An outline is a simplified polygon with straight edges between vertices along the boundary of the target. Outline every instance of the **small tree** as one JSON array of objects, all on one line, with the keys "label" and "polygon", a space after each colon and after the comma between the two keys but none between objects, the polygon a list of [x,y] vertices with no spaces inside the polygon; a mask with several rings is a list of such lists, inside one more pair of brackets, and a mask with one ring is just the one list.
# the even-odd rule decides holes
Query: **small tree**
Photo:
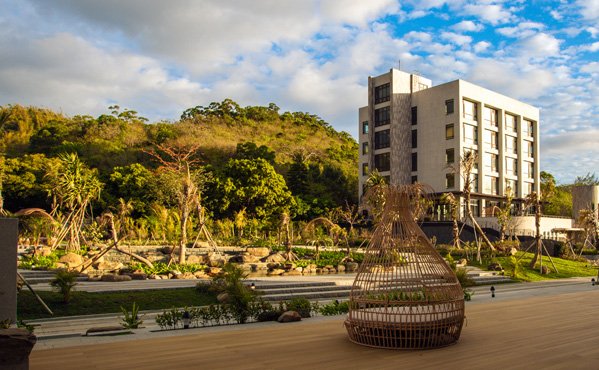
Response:
[{"label": "small tree", "polygon": [[365,189],[364,200],[369,207],[375,222],[378,222],[384,208],[385,202],[385,196],[386,190],[389,185],[383,176],[376,169],[370,173],[365,183]]},{"label": "small tree", "polygon": [[77,279],[78,273],[60,269],[59,271],[58,269],[54,278],[49,284],[53,287],[62,295],[64,303],[69,303],[71,298],[73,289],[77,284]]},{"label": "small tree", "polygon": [[460,232],[458,223],[459,217],[459,205],[458,201],[453,193],[445,193],[440,197],[440,201],[448,205],[450,209],[450,213],[452,222],[453,247],[459,249],[460,247]]},{"label": "small tree", "polygon": [[226,293],[226,301],[230,306],[236,320],[240,323],[245,323],[250,316],[251,312],[251,305],[255,300],[256,292],[244,284],[244,280],[249,276],[240,268],[232,264],[226,263],[219,274],[214,277],[210,288],[218,293]]},{"label": "small tree", "polygon": [[505,193],[505,201],[501,207],[494,206],[494,212],[497,216],[497,221],[500,227],[500,240],[502,243],[505,239],[506,230],[512,216],[511,211],[512,208],[513,194],[511,187],[507,186]]}]

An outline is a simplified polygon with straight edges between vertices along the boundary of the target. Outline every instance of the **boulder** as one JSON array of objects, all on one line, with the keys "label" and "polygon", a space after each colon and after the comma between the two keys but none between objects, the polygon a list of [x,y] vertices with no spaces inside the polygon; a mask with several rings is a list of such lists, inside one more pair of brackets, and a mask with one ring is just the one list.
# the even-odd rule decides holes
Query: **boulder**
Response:
[{"label": "boulder", "polygon": [[95,267],[99,270],[110,271],[114,271],[122,269],[124,266],[121,262],[107,261],[103,261],[105,262],[100,262],[95,265]]},{"label": "boulder", "polygon": [[212,252],[214,253],[210,253],[207,255],[205,260],[210,267],[222,267],[226,262],[226,258],[222,254]]},{"label": "boulder", "polygon": [[282,269],[272,269],[274,270],[269,270],[267,274],[270,275],[274,276],[283,274],[286,271]]},{"label": "boulder", "polygon": [[301,276],[303,272],[295,270],[291,270],[287,271],[281,275],[288,276]]},{"label": "boulder", "polygon": [[210,267],[208,274],[211,276],[214,276],[218,274],[222,271],[222,268],[218,267]]},{"label": "boulder", "polygon": [[338,265],[336,269],[338,271],[336,272],[342,273],[346,271],[345,265],[340,265],[342,264]]},{"label": "boulder", "polygon": [[280,323],[284,323],[291,322],[301,321],[301,315],[296,311],[287,311],[282,314],[279,317],[277,321]]},{"label": "boulder", "polygon": [[282,253],[278,252],[270,255],[264,260],[264,262],[269,263],[284,263],[286,260]]},{"label": "boulder", "polygon": [[204,259],[203,256],[195,255],[188,255],[186,259],[186,264],[202,264],[204,263]]},{"label": "boulder", "polygon": [[231,257],[230,257],[228,261],[230,263],[237,263],[235,264],[243,263],[243,256],[241,255],[235,255]]},{"label": "boulder", "polygon": [[131,276],[126,275],[106,274],[101,276],[101,281],[108,282],[117,282],[130,281],[132,280]]},{"label": "boulder", "polygon": [[36,336],[25,329],[15,328],[11,328],[7,329],[0,329],[0,369],[29,369],[29,356],[31,351],[37,340]]},{"label": "boulder", "polygon": [[181,271],[174,269],[176,270],[171,270],[170,273],[171,274],[174,276],[177,276],[182,274]]},{"label": "boulder", "polygon": [[260,261],[260,258],[256,256],[249,254],[243,254],[241,263],[255,263]]},{"label": "boulder", "polygon": [[135,272],[131,274],[130,273],[130,277],[133,279],[131,280],[145,280],[148,278],[147,274],[146,274],[142,272]]},{"label": "boulder", "polygon": [[52,253],[52,249],[49,247],[43,247],[39,249],[38,254],[45,257],[50,256]]},{"label": "boulder", "polygon": [[503,269],[500,263],[496,262],[495,262],[488,265],[488,270],[491,271],[502,271]]},{"label": "boulder", "polygon": [[194,274],[195,278],[201,279],[205,279],[209,277],[208,276],[204,271],[196,271]]},{"label": "boulder", "polygon": [[467,259],[461,258],[463,259],[461,259],[456,263],[456,267],[463,267],[467,266],[467,261],[468,263]]},{"label": "boulder", "polygon": [[179,274],[174,276],[174,279],[183,279],[185,280],[194,279],[196,278],[194,274],[190,272],[184,272],[186,273]]},{"label": "boulder", "polygon": [[358,263],[354,262],[347,262],[345,266],[345,271],[348,272],[356,272],[359,266]]},{"label": "boulder", "polygon": [[510,247],[510,252],[509,252],[511,256],[515,256],[517,254],[518,250],[517,248],[513,247],[511,249]]},{"label": "boulder", "polygon": [[70,252],[64,255],[65,256],[60,257],[59,262],[63,263],[69,267],[67,268],[72,268],[76,266],[81,265],[84,261],[83,257],[81,255],[74,253]]},{"label": "boulder", "polygon": [[248,247],[246,250],[246,254],[256,257],[261,258],[268,256],[270,252],[269,248],[265,247]]},{"label": "boulder", "polygon": [[217,299],[219,303],[227,303],[229,300],[229,294],[225,292],[224,292],[217,295]]}]

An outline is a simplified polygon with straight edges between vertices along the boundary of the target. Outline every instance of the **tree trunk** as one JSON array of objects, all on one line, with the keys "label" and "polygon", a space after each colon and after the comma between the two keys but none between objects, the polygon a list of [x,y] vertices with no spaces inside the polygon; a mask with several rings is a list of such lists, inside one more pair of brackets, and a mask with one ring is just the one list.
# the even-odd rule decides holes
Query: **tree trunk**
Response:
[{"label": "tree trunk", "polygon": [[535,214],[535,237],[536,249],[535,254],[532,260],[531,259],[530,267],[534,269],[535,265],[539,259],[541,263],[540,271],[542,272],[542,244],[540,232],[540,226],[541,216],[540,203],[537,197],[535,205],[536,209]]}]

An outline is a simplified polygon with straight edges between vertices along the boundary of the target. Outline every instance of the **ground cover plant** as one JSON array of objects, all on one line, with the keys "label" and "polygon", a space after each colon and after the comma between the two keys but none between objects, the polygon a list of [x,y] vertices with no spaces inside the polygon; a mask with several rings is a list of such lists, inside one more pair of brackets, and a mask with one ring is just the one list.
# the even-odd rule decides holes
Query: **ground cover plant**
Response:
[{"label": "ground cover plant", "polygon": [[[179,288],[175,289],[145,290],[114,292],[92,292],[80,291],[72,296],[69,304],[64,304],[62,295],[58,293],[42,291],[37,292],[51,309],[54,313],[54,317],[92,314],[113,313],[121,313],[121,307],[132,307],[134,301],[143,310],[154,310],[175,306],[179,307],[208,305],[216,303],[215,293],[207,292],[198,293],[194,288]],[[34,296],[28,291],[21,291],[18,295],[18,302],[17,313],[19,319],[26,320],[51,317],[36,300]]]}]

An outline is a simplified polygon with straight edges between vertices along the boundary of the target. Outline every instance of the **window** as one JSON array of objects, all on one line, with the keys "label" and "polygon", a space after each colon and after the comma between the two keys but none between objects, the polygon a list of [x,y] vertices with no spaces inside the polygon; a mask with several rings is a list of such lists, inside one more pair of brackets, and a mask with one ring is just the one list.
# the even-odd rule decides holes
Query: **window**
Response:
[{"label": "window", "polygon": [[449,124],[445,126],[447,127],[446,128],[445,132],[446,138],[447,140],[455,138],[454,137],[454,126],[453,124]]},{"label": "window", "polygon": [[505,195],[507,195],[508,188],[509,188],[513,197],[517,197],[518,187],[518,181],[509,179],[510,180],[506,180],[506,188],[504,192]]},{"label": "window", "polygon": [[412,176],[411,179],[411,183],[413,184],[418,182],[418,177],[416,176]]},{"label": "window", "polygon": [[362,142],[362,154],[364,155],[368,154],[368,142],[364,142],[363,144]]},{"label": "window", "polygon": [[446,115],[448,115],[454,113],[454,100],[452,99],[450,99],[445,101],[445,105]]},{"label": "window", "polygon": [[505,137],[506,145],[506,153],[513,154],[517,154],[517,137],[507,136]]},{"label": "window", "polygon": [[411,110],[411,123],[412,125],[416,125],[417,123],[417,107],[412,107]]},{"label": "window", "polygon": [[534,156],[534,147],[533,142],[528,141],[524,141],[523,146],[523,154],[525,158],[533,158]]},{"label": "window", "polygon": [[497,110],[491,108],[485,107],[484,106],[483,112],[483,116],[484,122],[488,125],[492,127],[497,127],[497,119],[498,115]]},{"label": "window", "polygon": [[508,132],[517,132],[517,120],[516,116],[510,114],[506,114],[505,117],[505,130]]},{"label": "window", "polygon": [[484,157],[485,161],[484,165],[486,169],[491,171],[494,172],[498,172],[498,156],[497,154],[489,153],[484,153]]},{"label": "window", "polygon": [[473,216],[476,217],[480,217],[480,201],[475,199],[471,199],[473,200],[470,200],[470,208]]},{"label": "window", "polygon": [[471,189],[470,188],[471,192],[479,193],[477,192],[479,192],[478,175],[479,174],[471,174],[472,178],[471,181],[472,181],[470,185]]},{"label": "window", "polygon": [[412,130],[411,133],[411,142],[412,148],[417,148],[417,130]]},{"label": "window", "polygon": [[390,124],[390,107],[383,107],[385,108],[376,109],[375,112],[375,127],[381,126],[383,125]]},{"label": "window", "polygon": [[467,124],[464,124],[464,142],[467,144],[477,144],[478,142],[478,127]]},{"label": "window", "polygon": [[449,148],[451,149],[446,149],[446,162],[447,164],[451,164],[455,162],[455,152],[453,148]]},{"label": "window", "polygon": [[362,174],[363,176],[367,176],[369,173],[369,168],[368,163],[363,163],[362,166]]},{"label": "window", "polygon": [[382,154],[379,154],[374,156],[375,167],[379,172],[388,171],[390,170],[390,153],[386,153]]},{"label": "window", "polygon": [[449,174],[446,174],[446,188],[450,189],[455,187],[455,174],[451,173],[447,173]]},{"label": "window", "polygon": [[411,171],[417,171],[417,153],[412,153],[411,159],[412,157],[411,164]]},{"label": "window", "polygon": [[362,133],[364,134],[368,134],[369,130],[369,125],[368,121],[364,121],[362,124]]},{"label": "window", "polygon": [[463,117],[471,120],[475,121],[478,119],[477,114],[477,104],[473,102],[467,100],[463,100]]},{"label": "window", "polygon": [[523,124],[522,125],[522,131],[524,136],[526,136],[530,137],[534,136],[534,122],[529,120],[524,120]]},{"label": "window", "polygon": [[534,163],[532,162],[525,162],[523,166],[523,177],[526,178],[530,179],[534,178]]},{"label": "window", "polygon": [[517,176],[517,170],[518,172],[517,165],[517,160],[514,158],[506,158],[506,174],[509,175],[513,176]]},{"label": "window", "polygon": [[483,139],[485,146],[489,147],[492,149],[497,149],[498,147],[497,142],[498,134],[497,132],[485,129],[483,132]]},{"label": "window", "polygon": [[386,83],[386,84],[375,87],[375,104],[380,104],[378,103],[386,102],[390,100],[390,83]]},{"label": "window", "polygon": [[488,194],[492,194],[496,195],[498,194],[499,182],[499,178],[496,177],[486,176],[485,177],[484,192]]},{"label": "window", "polygon": [[390,130],[385,130],[381,131],[375,132],[375,149],[379,149],[386,148],[390,147]]}]

